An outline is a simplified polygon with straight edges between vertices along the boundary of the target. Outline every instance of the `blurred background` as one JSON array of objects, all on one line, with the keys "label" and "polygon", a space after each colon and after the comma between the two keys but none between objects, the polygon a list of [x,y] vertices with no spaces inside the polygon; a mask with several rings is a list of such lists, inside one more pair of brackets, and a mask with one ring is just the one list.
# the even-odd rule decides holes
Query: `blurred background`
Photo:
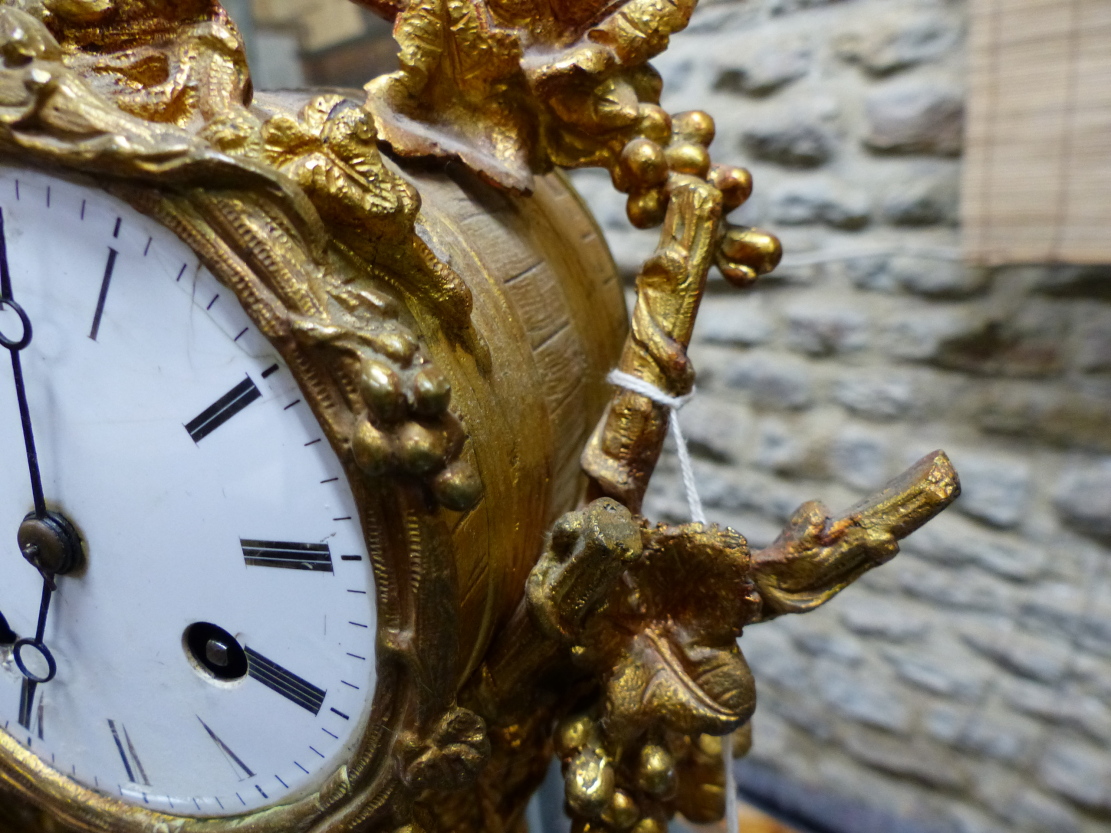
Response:
[{"label": "blurred background", "polygon": [[[790,825],[773,829],[749,815],[741,829],[839,833],[1060,833],[1111,831],[1111,266],[1111,2],[1099,0],[710,0],[656,64],[666,79],[663,104],[671,111],[706,109],[717,119],[714,159],[750,167],[756,193],[732,218],[779,234],[787,253],[781,268],[745,293],[712,278],[691,352],[699,373],[699,395],[682,416],[710,519],[737,528],[757,547],[769,544],[797,505],[815,497],[840,511],[933,448],[947,449],[961,474],[965,493],[953,508],[906,542],[903,554],[815,613],[753,627],[741,640],[760,687],[754,748],[736,768],[742,795]],[[344,0],[234,0],[226,3],[248,38],[256,87],[359,86],[395,65],[388,25]],[[632,230],[606,174],[586,171],[573,176],[608,234],[618,264],[630,279],[654,245],[654,234]],[[673,460],[665,456],[645,512],[655,519],[686,520]],[[534,812],[548,830],[560,830],[558,794],[551,791]]]}]

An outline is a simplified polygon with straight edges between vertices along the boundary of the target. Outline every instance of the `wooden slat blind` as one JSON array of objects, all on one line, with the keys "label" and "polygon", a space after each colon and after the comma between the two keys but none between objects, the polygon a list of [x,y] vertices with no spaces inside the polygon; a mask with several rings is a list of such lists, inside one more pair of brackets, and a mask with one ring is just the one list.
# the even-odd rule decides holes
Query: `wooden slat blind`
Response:
[{"label": "wooden slat blind", "polygon": [[1111,263],[1111,0],[972,0],[968,114],[962,200],[962,214],[965,254],[970,260],[982,263],[1027,263],[1044,262]]}]

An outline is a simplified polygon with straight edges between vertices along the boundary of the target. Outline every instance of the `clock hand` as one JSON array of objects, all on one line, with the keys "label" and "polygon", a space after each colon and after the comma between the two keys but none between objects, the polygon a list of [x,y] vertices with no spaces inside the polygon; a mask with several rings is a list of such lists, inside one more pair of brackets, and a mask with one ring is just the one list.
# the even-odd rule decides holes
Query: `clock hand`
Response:
[{"label": "clock hand", "polygon": [[79,538],[73,526],[59,513],[47,511],[19,353],[31,343],[32,325],[28,315],[13,297],[6,247],[3,213],[0,209],[0,310],[11,309],[19,317],[22,330],[17,339],[0,332],[0,342],[11,354],[13,373],[24,438],[35,511],[27,516],[20,526],[17,537],[21,553],[43,576],[43,585],[35,637],[18,639],[13,646],[13,655],[17,666],[25,678],[21,692],[20,723],[27,728],[36,687],[53,679],[57,670],[56,661],[43,640],[52,595],[56,588],[55,576],[71,571],[79,562],[81,550]]},{"label": "clock hand", "polygon": [[46,508],[22,370],[20,352],[31,343],[32,335],[32,326],[28,315],[13,298],[10,274],[7,255],[3,213],[0,209],[0,310],[11,309],[19,317],[22,329],[20,338],[11,338],[0,331],[0,342],[11,354],[12,367],[25,444],[36,517],[43,518],[46,514]]},{"label": "clock hand", "polygon": [[36,690],[39,683],[46,683],[53,679],[57,670],[56,662],[52,654],[43,641],[46,622],[53,590],[53,582],[49,575],[44,575],[44,583],[35,638],[21,638],[15,642],[13,654],[17,667],[24,676],[22,688],[18,723],[30,730],[32,709]]}]

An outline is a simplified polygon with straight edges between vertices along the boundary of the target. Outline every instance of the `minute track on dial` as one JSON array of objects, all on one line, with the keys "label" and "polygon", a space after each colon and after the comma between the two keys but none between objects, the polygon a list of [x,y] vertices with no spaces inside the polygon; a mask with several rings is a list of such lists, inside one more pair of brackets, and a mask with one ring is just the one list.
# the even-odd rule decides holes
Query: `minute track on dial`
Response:
[{"label": "minute track on dial", "polygon": [[[14,296],[35,324],[34,338],[21,353],[47,511],[58,507],[80,519],[89,554],[76,573],[57,582],[66,602],[52,601],[43,640],[57,658],[58,677],[49,684],[23,683],[23,675],[0,671],[0,735],[67,781],[138,810],[196,818],[229,817],[306,800],[351,756],[365,725],[375,690],[375,592],[359,524],[336,522],[359,514],[340,462],[310,409],[287,406],[304,396],[286,365],[236,300],[174,235],[106,194],[40,173],[20,172],[21,200],[14,201],[11,174],[0,169],[0,196]],[[13,476],[0,479],[0,520],[13,532],[29,508],[17,398],[10,383],[0,388],[0,462]],[[14,637],[34,635],[44,580],[0,551],[0,607]],[[235,633],[209,634],[194,652],[183,631],[205,619],[227,623]],[[248,676],[246,653],[238,677],[232,661],[238,639],[258,649]],[[0,314],[0,335],[24,342],[17,314]],[[373,623],[366,634],[342,624],[347,619]],[[11,644],[0,631],[0,652],[10,654]],[[336,610],[334,629],[324,620]]]}]

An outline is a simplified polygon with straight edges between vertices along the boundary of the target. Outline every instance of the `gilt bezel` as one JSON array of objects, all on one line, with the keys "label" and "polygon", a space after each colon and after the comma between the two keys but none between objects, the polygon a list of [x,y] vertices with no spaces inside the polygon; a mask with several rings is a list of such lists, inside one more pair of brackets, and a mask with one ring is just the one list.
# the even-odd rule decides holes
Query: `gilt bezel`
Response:
[{"label": "gilt bezel", "polygon": [[[433,654],[450,654],[449,666],[454,666],[456,646],[453,630],[457,602],[452,596],[452,566],[446,558],[410,558],[423,539],[441,537],[442,530],[426,510],[426,501],[418,487],[369,479],[352,461],[348,439],[336,429],[347,421],[336,417],[334,399],[327,403],[319,386],[305,384],[304,376],[324,358],[295,338],[270,339],[289,367],[342,464],[356,504],[374,578],[377,610],[377,680],[364,730],[350,758],[327,777],[320,789],[294,801],[234,816],[207,818],[172,815],[137,806],[84,786],[50,766],[6,732],[0,730],[0,792],[13,792],[56,824],[80,831],[111,830],[115,833],[152,833],[173,830],[183,833],[263,833],[343,830],[355,823],[367,824],[379,815],[381,825],[404,824],[396,815],[408,802],[388,801],[402,784],[393,756],[395,743],[418,716],[438,712],[451,698],[452,676],[425,675],[417,682],[410,670],[428,666],[417,655],[417,646],[434,647]],[[235,291],[245,311],[265,335],[269,316],[286,313],[256,295],[245,297],[237,281],[239,261],[211,225],[199,216],[182,210],[182,198],[150,186],[91,176],[0,153],[0,164],[33,170],[118,197],[167,228],[189,246],[218,280]],[[415,620],[430,619],[417,639],[409,639]],[[339,363],[340,354],[322,354]],[[335,367],[338,377],[347,369]]]}]

